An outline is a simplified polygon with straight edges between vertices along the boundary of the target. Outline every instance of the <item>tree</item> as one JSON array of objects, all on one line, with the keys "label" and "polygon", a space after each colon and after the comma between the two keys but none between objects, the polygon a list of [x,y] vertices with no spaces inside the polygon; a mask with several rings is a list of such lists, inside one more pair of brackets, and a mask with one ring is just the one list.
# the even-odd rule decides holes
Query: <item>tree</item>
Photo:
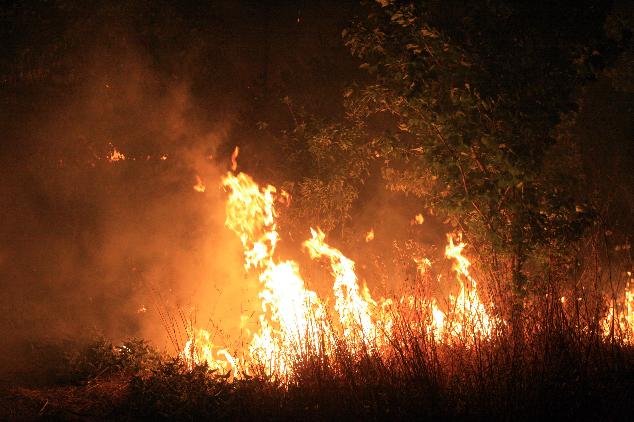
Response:
[{"label": "tree", "polygon": [[578,236],[590,216],[568,191],[575,181],[565,169],[545,165],[550,148],[575,118],[575,89],[594,75],[606,59],[601,55],[602,25],[605,10],[589,2],[558,4],[545,7],[511,1],[435,2],[412,2],[380,0],[371,6],[368,18],[356,20],[343,34],[346,44],[373,78],[372,82],[358,89],[347,101],[348,118],[359,127],[369,127],[379,118],[389,121],[377,154],[382,162],[382,172],[389,188],[418,196],[424,205],[443,215],[477,244],[509,260],[512,265],[511,284],[515,293],[517,315],[526,289],[526,261],[545,245],[554,250]]}]

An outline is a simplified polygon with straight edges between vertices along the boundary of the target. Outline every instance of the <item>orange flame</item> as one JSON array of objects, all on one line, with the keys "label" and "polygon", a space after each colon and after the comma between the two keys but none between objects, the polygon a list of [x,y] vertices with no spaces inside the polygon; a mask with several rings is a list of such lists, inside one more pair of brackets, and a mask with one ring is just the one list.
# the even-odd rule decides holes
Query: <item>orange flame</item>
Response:
[{"label": "orange flame", "polygon": [[629,278],[622,297],[613,299],[608,309],[607,315],[601,320],[601,324],[605,337],[610,338],[614,336],[623,340],[629,344],[634,344],[634,280],[631,276],[631,272],[627,272]]},{"label": "orange flame", "polygon": [[115,162],[122,161],[126,159],[126,157],[122,152],[118,151],[116,147],[113,147],[113,151],[109,154],[107,158],[109,162]]},{"label": "orange flame", "polygon": [[[333,284],[334,308],[332,312],[314,291],[307,288],[297,263],[291,260],[280,260],[276,254],[280,236],[277,229],[275,201],[285,202],[290,198],[283,192],[278,195],[276,188],[270,185],[261,188],[249,175],[229,172],[221,181],[228,193],[225,226],[238,235],[243,247],[245,270],[256,272],[260,285],[259,297],[261,306],[257,330],[253,332],[245,350],[237,351],[242,357],[236,358],[225,349],[213,344],[211,336],[206,330],[190,330],[189,339],[181,355],[191,365],[206,362],[210,368],[228,372],[236,376],[259,370],[283,380],[292,377],[294,365],[302,355],[328,356],[336,352],[336,345],[345,344],[354,357],[359,352],[380,353],[389,343],[393,324],[392,313],[395,305],[391,299],[374,300],[367,286],[360,287],[355,270],[355,263],[338,250],[325,242],[325,234],[319,229],[311,229],[311,237],[302,244],[312,259],[324,260],[329,263]],[[435,299],[428,300],[410,296],[401,298],[400,303],[413,308],[422,305],[431,316],[426,323],[411,322],[412,328],[424,333],[434,333],[438,338],[451,342],[461,340],[467,344],[476,340],[468,337],[485,338],[490,335],[493,320],[478,295],[476,282],[468,271],[471,264],[462,253],[465,243],[454,244],[453,238],[449,237],[445,255],[455,261],[453,268],[461,287],[458,298],[449,297],[450,308],[446,313],[440,310]],[[431,262],[425,258],[417,260],[421,273],[431,268]],[[235,149],[233,164],[238,153]]]},{"label": "orange flame", "polygon": [[488,314],[486,308],[479,298],[476,281],[470,274],[469,268],[471,265],[470,261],[461,254],[466,244],[461,242],[455,245],[451,236],[448,236],[449,243],[445,250],[445,257],[456,260],[453,267],[461,286],[461,290],[457,298],[450,297],[450,301],[454,315],[454,325],[452,329],[455,336],[460,337],[469,334],[474,334],[481,337],[489,337],[492,329],[492,319]]},{"label": "orange flame", "polygon": [[231,159],[232,167],[231,165],[231,170],[235,172],[237,169],[237,160],[239,153],[239,148],[240,147],[236,146],[232,154]]},{"label": "orange flame", "polygon": [[206,189],[206,187],[199,176],[197,174],[196,179],[196,184],[192,186],[194,190],[201,193],[204,193]]},{"label": "orange flame", "polygon": [[320,229],[315,230],[311,228],[312,237],[304,243],[312,259],[323,257],[330,259],[331,273],[335,278],[333,291],[336,298],[335,309],[338,313],[343,330],[344,339],[348,340],[353,351],[357,351],[361,346],[372,347],[376,339],[376,329],[372,320],[370,306],[373,302],[370,297],[364,298],[360,293],[354,268],[354,262],[345,257],[340,251],[324,243],[325,235]]},{"label": "orange flame", "polygon": [[424,216],[420,213],[419,213],[410,221],[410,225],[420,225],[424,223]]}]

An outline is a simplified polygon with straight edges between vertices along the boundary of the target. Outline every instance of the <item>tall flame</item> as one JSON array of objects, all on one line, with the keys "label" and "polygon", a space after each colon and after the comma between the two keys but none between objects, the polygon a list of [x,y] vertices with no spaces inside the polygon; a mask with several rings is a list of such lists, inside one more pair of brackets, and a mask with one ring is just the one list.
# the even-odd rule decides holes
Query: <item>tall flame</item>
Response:
[{"label": "tall flame", "polygon": [[[374,300],[367,286],[360,286],[355,270],[355,263],[325,241],[325,234],[318,228],[310,230],[312,236],[302,244],[311,258],[328,262],[333,279],[332,290],[334,308],[332,313],[315,292],[307,288],[297,263],[291,260],[280,260],[276,254],[280,236],[277,229],[276,200],[287,204],[291,197],[285,192],[278,194],[276,188],[270,185],[261,187],[247,174],[229,172],[221,181],[228,193],[225,226],[238,235],[244,250],[244,268],[257,274],[260,286],[259,296],[261,307],[257,328],[244,350],[236,351],[240,357],[234,357],[225,349],[213,344],[211,335],[205,330],[190,330],[189,339],[182,353],[183,358],[191,365],[206,362],[210,368],[231,373],[235,376],[261,370],[266,374],[283,379],[293,376],[294,365],[304,356],[327,356],[335,353],[338,345],[345,344],[352,357],[359,353],[381,353],[392,335],[394,302],[390,299]],[[448,341],[466,340],[469,344],[471,337],[484,338],[490,335],[492,320],[478,294],[476,281],[470,273],[470,261],[462,254],[466,244],[449,237],[445,255],[454,261],[453,269],[460,284],[460,292],[456,298],[450,296],[448,312],[442,312],[435,299],[423,299],[411,296],[401,298],[400,303],[412,309],[424,309],[430,317],[424,322],[411,322],[411,328]],[[425,258],[417,258],[421,273],[431,268],[431,262]]]},{"label": "tall flame", "polygon": [[470,339],[465,336],[469,335],[474,335],[478,337],[487,337],[491,334],[492,322],[485,306],[480,300],[477,289],[477,282],[471,275],[469,269],[471,265],[470,261],[461,254],[466,244],[461,242],[454,244],[453,238],[449,235],[448,240],[449,243],[445,250],[445,257],[456,260],[453,267],[461,287],[460,292],[457,298],[450,297],[452,308],[454,325],[452,328],[454,333],[459,337]]},{"label": "tall flame", "polygon": [[608,309],[607,315],[600,321],[605,337],[616,337],[621,339],[628,343],[632,343],[634,339],[634,278],[631,278],[631,272],[628,272],[628,281],[622,298],[612,300]]},{"label": "tall flame", "polygon": [[312,237],[304,243],[312,259],[324,257],[329,259],[331,266],[331,273],[335,278],[333,290],[336,299],[335,304],[335,309],[338,313],[344,337],[350,344],[353,351],[358,351],[359,347],[373,345],[376,339],[376,329],[372,320],[370,307],[372,303],[361,295],[354,269],[354,262],[347,258],[338,250],[325,243],[325,234],[319,229],[315,230],[311,228]]},{"label": "tall flame", "polygon": [[196,178],[196,183],[197,184],[193,185],[193,189],[198,192],[203,193],[205,192],[206,188],[205,184],[203,183],[201,178],[197,175]]}]

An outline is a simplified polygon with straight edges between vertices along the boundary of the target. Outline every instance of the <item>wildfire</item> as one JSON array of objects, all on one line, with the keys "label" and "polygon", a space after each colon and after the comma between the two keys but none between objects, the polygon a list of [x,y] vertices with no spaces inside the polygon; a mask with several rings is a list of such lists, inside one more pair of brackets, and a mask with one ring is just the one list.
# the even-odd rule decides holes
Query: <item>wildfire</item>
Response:
[{"label": "wildfire", "polygon": [[126,157],[122,152],[118,151],[116,147],[113,147],[113,151],[107,156],[107,158],[109,162],[115,162],[122,161],[126,159]]},{"label": "wildfire", "polygon": [[631,343],[634,336],[634,279],[631,278],[631,273],[628,272],[629,279],[622,298],[613,298],[608,308],[608,312],[604,319],[601,320],[601,324],[605,336],[610,338],[615,337],[623,339],[627,342]]},{"label": "wildfire", "polygon": [[236,360],[231,356],[227,350],[214,345],[211,341],[211,336],[209,332],[203,329],[201,329],[196,332],[190,332],[188,340],[181,355],[185,360],[191,364],[197,364],[206,363],[210,370],[217,370],[224,373],[231,372],[234,377],[238,374],[238,366]]},{"label": "wildfire", "polygon": [[338,250],[324,243],[325,235],[320,229],[315,230],[311,228],[312,237],[303,243],[312,259],[324,257],[329,259],[331,266],[331,274],[336,278],[332,289],[336,299],[335,308],[339,315],[339,319],[343,329],[344,338],[355,352],[361,346],[372,347],[376,339],[376,329],[371,314],[371,305],[377,305],[370,298],[362,296],[357,282],[357,277],[354,270],[354,262],[347,258]]},{"label": "wildfire", "polygon": [[424,257],[420,258],[414,257],[414,262],[416,263],[418,272],[421,276],[427,273],[428,271],[431,267],[431,262],[428,258]]},{"label": "wildfire", "polygon": [[205,192],[206,188],[205,184],[204,184],[201,179],[197,174],[196,179],[196,183],[197,184],[193,185],[193,189],[198,192],[203,193]]},{"label": "wildfire", "polygon": [[456,260],[453,267],[461,286],[460,292],[457,298],[450,297],[450,302],[452,306],[453,318],[454,323],[452,329],[454,334],[465,339],[463,336],[469,334],[473,334],[477,337],[486,337],[490,336],[492,327],[492,320],[487,311],[486,307],[480,300],[477,289],[477,282],[470,274],[469,268],[471,265],[470,261],[461,254],[466,244],[461,242],[454,244],[453,238],[449,236],[448,239],[449,243],[445,250],[445,257]]},{"label": "wildfire", "polygon": [[420,225],[424,223],[424,216],[420,213],[419,213],[411,220],[410,224],[413,225]]},{"label": "wildfire", "polygon": [[240,147],[236,146],[232,154],[231,159],[232,167],[231,165],[231,170],[235,172],[237,169],[237,160],[239,153],[239,148]]},{"label": "wildfire", "polygon": [[[229,172],[221,181],[228,194],[225,225],[239,237],[244,250],[244,268],[256,274],[259,281],[260,314],[257,319],[258,325],[245,347],[233,355],[227,350],[214,344],[211,334],[204,330],[190,330],[189,339],[181,355],[191,365],[206,362],[210,368],[231,373],[237,376],[258,370],[282,380],[292,378],[295,365],[305,356],[327,357],[335,354],[341,345],[345,345],[353,360],[359,353],[382,354],[393,336],[394,312],[398,306],[404,306],[412,311],[424,311],[428,317],[409,320],[410,330],[427,335],[431,333],[440,341],[455,342],[460,341],[468,346],[478,339],[486,339],[491,333],[493,319],[478,294],[476,281],[469,271],[471,263],[463,254],[465,244],[449,236],[445,257],[454,261],[453,269],[460,287],[457,297],[450,296],[447,302],[449,309],[444,313],[438,306],[435,298],[403,297],[396,302],[391,299],[373,299],[367,285],[360,286],[354,263],[336,248],[326,243],[326,236],[319,228],[310,229],[311,237],[302,244],[311,259],[328,263],[333,281],[331,292],[334,301],[322,300],[315,291],[308,289],[296,261],[280,259],[277,255],[277,247],[280,237],[277,228],[276,202],[288,203],[290,196],[270,185],[261,187],[247,174]],[[431,261],[426,258],[417,258],[420,273],[431,268]],[[233,158],[233,168],[238,151],[236,147]],[[373,237],[373,229],[365,239]],[[335,304],[331,310],[328,303]]]},{"label": "wildfire", "polygon": [[375,234],[373,229],[372,229],[366,233],[365,240],[366,242],[370,242],[370,241],[374,240]]}]

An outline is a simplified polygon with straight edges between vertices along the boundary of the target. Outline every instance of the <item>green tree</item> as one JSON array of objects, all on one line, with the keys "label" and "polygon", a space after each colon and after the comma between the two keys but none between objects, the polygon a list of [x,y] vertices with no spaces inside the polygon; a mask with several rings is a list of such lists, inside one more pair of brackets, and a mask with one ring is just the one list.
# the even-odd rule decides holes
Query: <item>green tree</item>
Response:
[{"label": "green tree", "polygon": [[600,53],[604,10],[592,4],[560,4],[544,7],[509,1],[441,2],[412,2],[380,0],[370,6],[367,18],[358,19],[343,34],[345,42],[371,76],[371,82],[357,90],[347,101],[348,118],[359,127],[372,127],[379,119],[386,130],[376,153],[382,161],[382,173],[390,189],[416,195],[426,207],[432,208],[465,233],[475,243],[506,258],[512,265],[511,285],[515,294],[517,316],[526,288],[526,263],[536,250],[563,245],[580,234],[588,215],[572,195],[574,182],[566,168],[546,164],[549,149],[574,121],[576,107],[574,95],[577,87],[594,76],[605,60]]}]

